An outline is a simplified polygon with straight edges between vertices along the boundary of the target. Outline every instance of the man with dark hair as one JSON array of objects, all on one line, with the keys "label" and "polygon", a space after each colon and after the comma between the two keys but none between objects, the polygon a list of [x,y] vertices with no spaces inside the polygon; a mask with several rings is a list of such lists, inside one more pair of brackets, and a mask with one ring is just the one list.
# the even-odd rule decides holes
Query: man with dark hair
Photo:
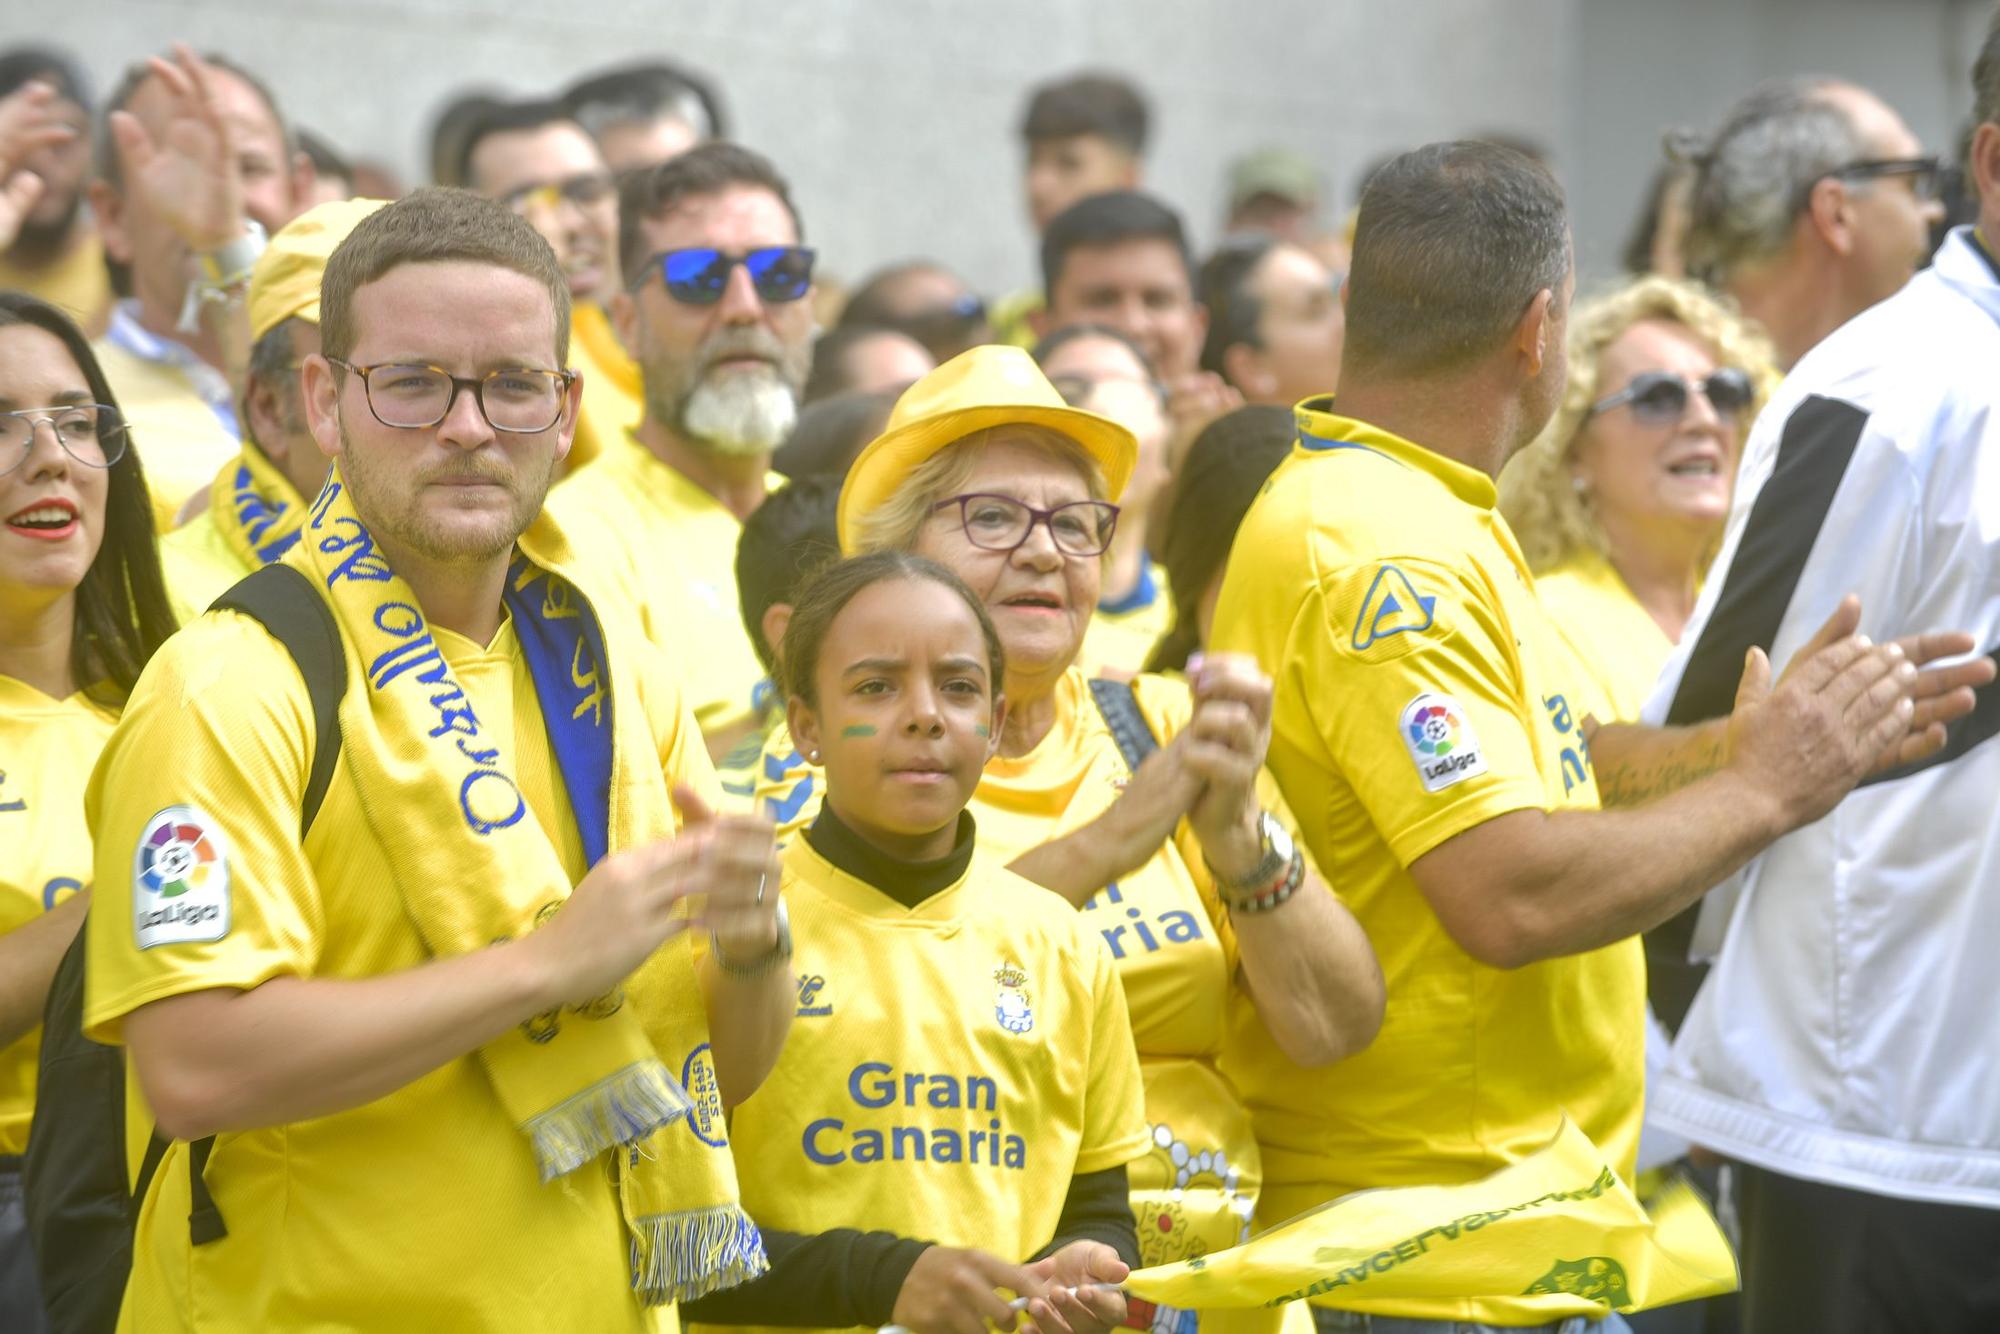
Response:
[{"label": "man with dark hair", "polygon": [[1942,215],[1940,162],[1925,151],[1897,113],[1865,88],[1829,79],[1796,79],[1765,85],[1736,105],[1697,160],[1684,247],[1689,273],[1730,296],[1770,334],[1781,368],[1788,369],[1833,329],[1899,290],[1930,254],[1930,228]]},{"label": "man with dark hair", "polygon": [[[1838,817],[1789,834],[1747,867],[1731,893],[1703,905],[1693,945],[1713,965],[1680,1026],[1670,1061],[1648,1092],[1652,1119],[1736,1160],[1746,1334],[1805,1328],[1831,1334],[1900,1330],[1963,1334],[2000,1329],[2000,1029],[1994,1022],[1993,955],[2000,936],[1999,702],[1994,689],[1931,764],[1895,771],[1844,802]],[[1697,725],[1728,707],[1726,678],[1751,645],[1777,651],[1801,641],[1823,601],[1857,589],[1869,611],[1862,628],[1881,641],[1940,620],[1970,627],[1983,654],[2000,645],[2000,317],[2000,14],[1996,14],[1973,71],[1976,128],[1968,155],[1980,213],[1950,234],[1928,269],[1821,340],[1773,395],[1745,444],[1730,521],[1694,614],[1647,712],[1675,726]]]},{"label": "man with dark hair", "polygon": [[1168,392],[1168,411],[1174,425],[1166,454],[1169,471],[1193,436],[1214,417],[1241,404],[1241,398],[1222,378],[1198,365],[1209,315],[1196,296],[1194,263],[1180,216],[1154,197],[1133,191],[1117,191],[1084,198],[1051,221],[1041,240],[1041,265],[1047,308],[1031,317],[1032,326],[1045,334],[1074,323],[1102,323],[1117,329],[1136,342]]},{"label": "man with dark hair", "polygon": [[984,303],[956,274],[932,260],[910,260],[891,265],[870,275],[851,292],[839,316],[838,327],[889,329],[902,333],[922,344],[937,365],[975,346],[993,341]]},{"label": "man with dark hair", "polygon": [[802,407],[845,393],[901,390],[934,368],[937,363],[923,346],[907,335],[887,327],[841,325],[820,335],[813,343],[811,368],[799,398]]},{"label": "man with dark hair", "polygon": [[240,372],[248,347],[242,299],[249,272],[267,237],[293,218],[310,195],[314,168],[297,146],[267,89],[246,71],[217,57],[202,58],[177,45],[172,61],[156,57],[132,68],[107,100],[97,142],[98,174],[88,190],[119,299],[95,350],[127,416],[144,425],[135,434],[162,531],[175,527],[180,508],[238,450],[240,438],[231,373]]},{"label": "man with dark hair", "polygon": [[609,306],[621,342],[632,351],[643,376],[644,419],[625,439],[607,442],[602,458],[559,487],[550,503],[564,519],[618,534],[624,582],[649,634],[680,668],[711,754],[721,757],[751,727],[752,690],[762,674],[738,613],[732,558],[741,522],[782,479],[769,470],[771,454],[791,430],[810,359],[813,252],[806,248],[786,183],[764,157],[734,144],[713,142],[623,180],[620,196],[621,289]]},{"label": "man with dark hair", "polygon": [[1144,97],[1134,85],[1122,77],[1106,73],[1083,73],[1041,85],[1031,94],[1020,129],[1026,152],[1025,189],[1032,222],[1039,232],[1057,215],[1086,196],[1117,190],[1131,190],[1140,186],[1149,130],[1149,113]]},{"label": "man with dark hair", "polygon": [[1338,293],[1339,281],[1309,249],[1266,236],[1248,235],[1224,243],[1203,267],[1202,297],[1210,316],[1201,356],[1202,368],[1222,376],[1248,403],[1289,405],[1335,390],[1346,318]]},{"label": "man with dark hair", "polygon": [[138,1092],[127,1104],[142,1145],[152,1117],[168,1140],[139,1212],[124,1319],[143,1330],[276,1329],[311,1321],[340,1328],[518,1329],[531,1310],[578,1329],[652,1331],[665,1305],[740,1282],[766,1267],[756,1229],[738,1205],[723,1118],[770,1070],[795,1005],[769,824],[708,811],[716,790],[672,674],[650,654],[541,504],[570,437],[577,387],[562,368],[569,286],[548,245],[518,216],[462,190],[422,190],[363,219],[328,259],[321,296],[322,351],[303,362],[310,431],[334,467],[284,565],[336,635],[331,671],[352,675],[338,706],[338,761],[307,786],[331,734],[315,727],[314,666],[236,610],[204,614],[161,651],[128,705],[88,799],[98,856],[84,1020],[91,1037],[124,1044]]},{"label": "man with dark hair", "polygon": [[611,169],[619,174],[660,165],[693,146],[727,134],[718,96],[706,78],[665,62],[645,62],[604,71],[581,78],[559,98],[569,115],[594,137]]},{"label": "man with dark hair", "polygon": [[[1546,169],[1513,150],[1461,141],[1424,147],[1384,165],[1364,192],[1356,234],[1339,396],[1300,405],[1300,442],[1267,484],[1238,532],[1214,617],[1211,651],[1252,652],[1277,681],[1268,760],[1320,868],[1383,950],[1390,1019],[1372,1049],[1321,1072],[1297,1069],[1260,1033],[1225,1054],[1224,1067],[1249,1104],[1267,1155],[1259,1214],[1268,1224],[1356,1189],[1475,1180],[1544,1146],[1566,1112],[1630,1181],[1642,1112],[1644,969],[1636,933],[1676,911],[1787,832],[1821,818],[1868,770],[1914,759],[1944,745],[1943,722],[1970,710],[1973,672],[1943,668],[1919,676],[1913,662],[1970,646],[1964,635],[1875,644],[1853,634],[1859,608],[1846,601],[1800,650],[1775,690],[1762,652],[1748,655],[1730,716],[1688,731],[1593,723],[1609,711],[1542,611],[1520,550],[1496,508],[1495,476],[1545,426],[1561,396],[1572,255],[1562,193]],[[1545,1297],[1397,1303],[1395,1329],[1466,1329],[1464,1322],[1563,1329]],[[1363,1318],[1315,1307],[1322,1329],[1370,1328]],[[1590,1328],[1621,1329],[1615,1313]]]},{"label": "man with dark hair", "polygon": [[[1115,74],[1085,72],[1040,85],[1032,91],[1019,129],[1024,147],[1024,192],[1032,225],[1039,235],[1058,214],[1089,195],[1140,188],[1151,120],[1144,96],[1131,82]],[[1033,322],[1046,297],[1044,292],[1022,291],[999,302],[991,319],[999,340],[1032,349],[1041,331]]]},{"label": "man with dark hair", "polygon": [[38,47],[19,47],[0,54],[0,288],[27,291],[66,311],[88,334],[100,333],[112,298],[97,232],[83,204],[89,165],[90,104],[87,88],[74,62],[62,54]]},{"label": "man with dark hair", "polygon": [[572,301],[571,364],[583,374],[583,408],[567,467],[571,472],[588,465],[637,425],[642,414],[639,371],[612,328],[605,304],[619,287],[617,186],[596,143],[559,103],[552,100],[486,104],[458,138],[459,178],[466,187],[499,201],[530,222],[554,250],[569,282]]}]

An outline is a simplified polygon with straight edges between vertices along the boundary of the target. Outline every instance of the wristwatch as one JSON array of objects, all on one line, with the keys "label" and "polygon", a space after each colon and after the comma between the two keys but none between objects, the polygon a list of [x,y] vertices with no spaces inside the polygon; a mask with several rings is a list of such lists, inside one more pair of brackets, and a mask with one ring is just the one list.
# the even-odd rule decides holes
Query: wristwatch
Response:
[{"label": "wristwatch", "polygon": [[739,977],[758,977],[789,961],[793,954],[793,941],[785,902],[780,898],[775,906],[776,937],[770,948],[756,959],[740,962],[731,960],[722,949],[712,928],[710,932],[711,952],[717,964],[725,973]]},{"label": "wristwatch", "polygon": [[1264,853],[1256,866],[1244,876],[1234,879],[1224,878],[1210,863],[1208,867],[1222,889],[1233,894],[1256,894],[1269,890],[1291,864],[1296,851],[1294,841],[1288,830],[1268,811],[1260,812],[1258,823]]}]

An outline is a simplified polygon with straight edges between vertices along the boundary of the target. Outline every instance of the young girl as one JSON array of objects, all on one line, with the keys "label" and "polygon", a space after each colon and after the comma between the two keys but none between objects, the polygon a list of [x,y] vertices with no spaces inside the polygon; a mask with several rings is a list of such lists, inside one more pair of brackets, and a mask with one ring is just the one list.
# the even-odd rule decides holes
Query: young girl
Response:
[{"label": "young girl", "polygon": [[82,806],[84,788],[126,693],[151,654],[174,629],[158,565],[148,491],[108,386],[81,332],[58,310],[22,293],[0,293],[0,847],[0,1072],[0,1330],[43,1329],[42,1306],[21,1208],[20,1165],[32,1117],[42,1007],[57,964],[83,919],[94,853]]},{"label": "young girl", "polygon": [[1138,1253],[1124,1166],[1147,1148],[1139,1072],[1122,993],[1109,954],[1066,903],[977,854],[968,802],[995,747],[1005,709],[1000,641],[981,604],[952,573],[920,557],[886,550],[831,566],[800,595],[781,654],[793,737],[823,757],[827,795],[817,820],[785,851],[783,888],[794,934],[799,991],[796,1025],[775,1071],[734,1113],[730,1128],[746,1207],[764,1229],[774,1268],[764,1279],[687,1307],[688,1321],[737,1324],[907,1327],[920,1331],[1013,1328],[1009,1294],[1026,1298],[1025,1319],[1045,1334],[1100,1334],[1125,1316],[1117,1285]]}]

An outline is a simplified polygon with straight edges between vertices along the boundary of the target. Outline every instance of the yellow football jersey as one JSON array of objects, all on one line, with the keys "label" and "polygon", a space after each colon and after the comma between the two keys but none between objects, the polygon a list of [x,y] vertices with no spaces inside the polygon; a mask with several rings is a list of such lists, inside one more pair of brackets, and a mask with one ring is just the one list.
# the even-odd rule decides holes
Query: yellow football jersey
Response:
[{"label": "yellow football jersey", "polygon": [[[680,676],[699,725],[708,734],[743,722],[752,711],[754,690],[765,676],[742,620],[735,571],[735,551],[742,523],[721,503],[627,435],[607,445],[598,459],[551,491],[547,508],[572,532],[599,534],[589,546],[605,573],[634,610],[646,635]],[[775,489],[786,480],[775,472],[767,477],[767,489]]]},{"label": "yellow football jersey", "polygon": [[1549,618],[1580,664],[1589,672],[1600,695],[1609,701],[1610,714],[1599,718],[1600,722],[1637,720],[1674,645],[1657,623],[1639,602],[1608,560],[1596,551],[1584,547],[1535,577],[1536,589]]},{"label": "yellow football jersey", "polygon": [[[1644,977],[1638,940],[1505,972],[1477,963],[1450,938],[1405,868],[1458,833],[1514,809],[1595,808],[1598,799],[1581,721],[1608,709],[1543,612],[1517,544],[1497,510],[1492,479],[1386,432],[1301,405],[1301,442],[1268,482],[1238,533],[1211,639],[1216,649],[1253,653],[1278,682],[1269,765],[1290,798],[1316,862],[1365,928],[1384,967],[1388,996],[1385,1025],[1369,1050],[1320,1072],[1295,1068],[1254,1022],[1234,1024],[1222,1064],[1251,1105],[1264,1153],[1265,1187],[1258,1218],[1267,1225],[1354,1189],[1475,1180],[1543,1145],[1565,1110],[1629,1178],[1641,1114]],[[1508,1323],[1525,1317],[1506,1303],[1413,1303],[1387,1314]]]},{"label": "yellow football jersey", "polygon": [[1139,585],[1119,603],[1100,603],[1092,616],[1077,661],[1088,676],[1107,675],[1122,679],[1142,672],[1155,644],[1173,626],[1173,609],[1164,569],[1149,561],[1143,569]]},{"label": "yellow football jersey", "polygon": [[[1154,1143],[1130,1173],[1144,1259],[1159,1264],[1244,1240],[1264,1172],[1249,1115],[1214,1063],[1231,1028],[1262,1024],[1246,994],[1235,983],[1238,961],[1236,939],[1190,825],[1184,820],[1152,859],[1085,902],[1080,916],[1104,940],[1124,985],[1146,1085],[1146,1112]],[[1030,753],[990,760],[969,808],[977,823],[981,854],[1002,865],[1099,817],[1121,793],[1130,773],[1081,669],[1073,668],[1057,683],[1052,728]],[[811,823],[821,805],[823,776],[801,756],[782,726],[768,738],[757,782],[757,803],[785,839]],[[1188,686],[1176,678],[1144,674],[1129,684],[1154,738],[1163,745],[1187,724],[1193,710]],[[1290,828],[1297,825],[1268,772],[1259,778],[1262,804]]]},{"label": "yellow football jersey", "polygon": [[616,336],[604,309],[595,303],[577,303],[572,310],[570,363],[583,377],[581,409],[571,451],[565,462],[566,472],[572,474],[596,461],[612,443],[624,440],[643,415],[643,388],[640,372]]},{"label": "yellow football jersey", "polygon": [[[609,1175],[582,1169],[559,1185],[542,1185],[529,1143],[506,1115],[475,1055],[467,1054],[372,1103],[316,1119],[219,1136],[205,1174],[229,1236],[196,1249],[189,1244],[186,1146],[169,1150],[142,1207],[121,1330],[374,1329],[519,1330],[524,1311],[559,1312],[564,1326],[597,1330],[660,1330],[672,1316],[640,1308],[631,1290],[625,1231]],[[247,617],[218,612],[180,631],[150,664],[92,780],[88,810],[98,835],[96,895],[90,915],[86,1031],[101,1041],[119,1041],[123,1016],[153,1000],[210,987],[250,988],[274,977],[370,977],[420,966],[430,958],[365,823],[344,755],[301,847],[298,818],[313,747],[313,714],[302,681],[283,648]],[[573,878],[583,874],[584,854],[511,621],[487,647],[432,627],[451,669],[500,749],[514,759],[517,783]],[[665,773],[715,799],[713,773],[671,679],[648,658],[631,658]],[[187,862],[182,895],[166,903],[149,857],[163,827]],[[128,1080],[128,1150],[135,1165],[151,1123],[136,1080]]]},{"label": "yellow football jersey", "polygon": [[142,463],[159,533],[171,532],[186,501],[211,482],[217,471],[238,454],[241,445],[179,368],[142,359],[106,338],[91,344],[130,430],[132,446]]},{"label": "yellow football jersey", "polygon": [[[0,936],[20,927],[88,885],[92,877],[92,845],[82,800],[90,772],[115,723],[116,713],[79,693],[59,701],[20,681],[0,675],[0,839],[7,851],[0,859]],[[19,1154],[25,1149],[33,1108],[40,1034],[39,1027],[0,1050],[0,1154]]]},{"label": "yellow football jersey", "polygon": [[201,614],[221,595],[253,571],[231,547],[219,528],[211,510],[205,508],[183,526],[163,535],[158,544],[169,600],[177,620],[185,624]]},{"label": "yellow football jersey", "polygon": [[1071,1178],[1129,1163],[1148,1143],[1125,999],[1108,953],[1061,900],[976,853],[963,878],[911,908],[836,867],[799,837],[784,852],[784,892],[794,936],[799,993],[794,1035],[760,1089],[734,1110],[730,1128],[744,1205],[761,1225],[800,1233],[852,1226],[984,1250],[1022,1261],[1051,1241]]}]

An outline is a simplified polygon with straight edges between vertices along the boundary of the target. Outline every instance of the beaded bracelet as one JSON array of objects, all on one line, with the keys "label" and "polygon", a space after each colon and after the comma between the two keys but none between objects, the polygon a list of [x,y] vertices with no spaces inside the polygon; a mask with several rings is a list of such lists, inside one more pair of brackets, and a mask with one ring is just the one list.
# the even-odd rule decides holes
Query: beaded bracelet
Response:
[{"label": "beaded bracelet", "polygon": [[1295,847],[1284,874],[1271,888],[1254,894],[1238,895],[1222,894],[1223,902],[1230,913],[1254,914],[1271,911],[1281,905],[1294,895],[1303,883],[1304,861],[1302,852]]}]

